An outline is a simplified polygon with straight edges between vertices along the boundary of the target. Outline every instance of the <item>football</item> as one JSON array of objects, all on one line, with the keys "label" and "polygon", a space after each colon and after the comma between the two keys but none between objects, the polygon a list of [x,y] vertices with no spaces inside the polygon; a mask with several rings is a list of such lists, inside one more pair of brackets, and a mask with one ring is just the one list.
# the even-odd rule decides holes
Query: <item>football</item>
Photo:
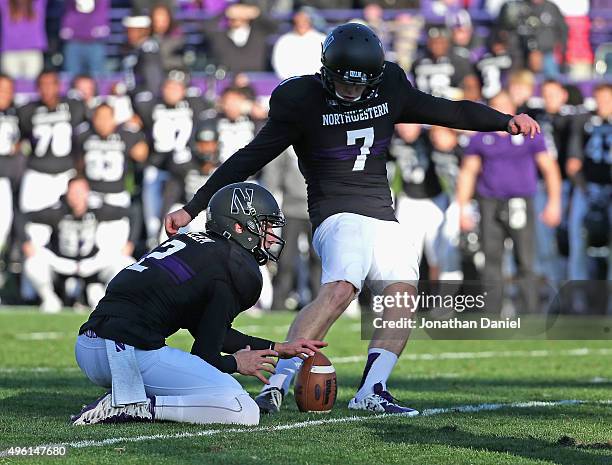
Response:
[{"label": "football", "polygon": [[337,382],[335,369],[329,359],[322,352],[317,352],[314,356],[307,358],[304,362],[297,376],[294,392],[297,405],[300,411],[305,412],[330,412],[336,400],[337,388]]}]

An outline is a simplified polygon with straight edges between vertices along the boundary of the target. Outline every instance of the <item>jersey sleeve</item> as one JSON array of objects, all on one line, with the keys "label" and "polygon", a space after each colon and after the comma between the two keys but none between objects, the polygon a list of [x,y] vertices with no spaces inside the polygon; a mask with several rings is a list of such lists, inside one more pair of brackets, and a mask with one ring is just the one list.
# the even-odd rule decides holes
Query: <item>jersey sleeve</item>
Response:
[{"label": "jersey sleeve", "polygon": [[153,108],[155,104],[154,94],[149,91],[143,91],[136,94],[133,98],[132,104],[134,109],[136,113],[141,119],[145,128],[149,128],[153,125],[152,116]]},{"label": "jersey sleeve", "polygon": [[587,115],[578,115],[573,120],[571,124],[569,140],[568,141],[568,149],[567,154],[568,158],[576,158],[582,160],[584,159],[584,138],[583,134],[584,130],[584,125],[586,121]]},{"label": "jersey sleeve", "polygon": [[247,345],[253,350],[260,350],[271,349],[275,343],[269,340],[247,335],[235,329],[230,327],[226,334],[223,346],[222,351],[226,353],[234,353],[239,350],[244,349]]},{"label": "jersey sleeve", "polygon": [[532,153],[534,156],[542,152],[549,152],[546,142],[546,141],[545,137],[541,134],[537,134],[535,138],[532,140],[530,140],[531,144]]},{"label": "jersey sleeve", "polygon": [[463,152],[465,157],[466,156],[471,156],[480,155],[481,150],[480,149],[481,137],[478,135],[473,135],[469,140],[468,144],[465,148]]},{"label": "jersey sleeve", "polygon": [[34,111],[34,103],[30,103],[18,108],[18,117],[20,130],[21,134],[24,139],[31,137],[32,129],[32,118]]},{"label": "jersey sleeve", "polygon": [[206,303],[206,308],[194,334],[194,342],[192,346],[191,353],[201,358],[223,372],[228,373],[233,373],[237,371],[236,359],[230,355],[221,355],[226,337],[231,325],[233,315],[239,313],[239,305],[236,297],[233,293],[229,284],[219,280],[214,282],[212,289],[212,298]]},{"label": "jersey sleeve", "polygon": [[135,128],[133,128],[128,125],[124,125],[121,129],[121,135],[126,145],[126,154],[129,155],[133,147],[140,142],[146,142],[146,139],[144,133]]},{"label": "jersey sleeve", "polygon": [[458,129],[478,131],[507,131],[508,124],[513,115],[504,114],[482,104],[466,100],[454,101],[439,97],[435,97],[415,89],[408,80],[404,72],[395,64],[394,71],[397,75],[397,88],[399,89],[402,107],[400,115],[396,122],[438,125]]},{"label": "jersey sleeve", "polygon": [[71,125],[76,128],[78,126],[86,120],[86,108],[84,102],[79,99],[70,98],[68,102],[71,118]]},{"label": "jersey sleeve", "polygon": [[216,170],[209,180],[198,190],[192,199],[183,209],[193,218],[207,207],[212,195],[223,187],[231,183],[244,181],[250,176],[255,174],[297,140],[299,135],[296,125],[270,117],[268,121],[251,142],[234,154]]}]

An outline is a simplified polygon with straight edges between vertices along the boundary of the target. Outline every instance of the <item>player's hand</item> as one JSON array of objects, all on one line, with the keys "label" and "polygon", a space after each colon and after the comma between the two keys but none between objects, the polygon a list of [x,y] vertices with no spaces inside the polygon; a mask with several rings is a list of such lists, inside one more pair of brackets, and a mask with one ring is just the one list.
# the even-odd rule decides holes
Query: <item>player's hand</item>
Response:
[{"label": "player's hand", "polygon": [[469,232],[474,230],[476,226],[472,213],[464,209],[461,209],[459,218],[460,222],[460,228],[461,232]]},{"label": "player's hand", "polygon": [[187,225],[191,221],[191,217],[183,208],[177,210],[166,215],[164,222],[166,233],[171,236],[177,233],[180,228]]},{"label": "player's hand", "polygon": [[544,224],[552,228],[556,227],[560,224],[561,220],[561,208],[558,203],[554,203],[548,202],[540,215],[540,218]]},{"label": "player's hand", "polygon": [[277,343],[273,346],[278,353],[279,358],[291,358],[296,356],[305,359],[310,356],[314,356],[320,349],[329,345],[325,342],[317,340],[313,340],[302,338],[300,338],[293,341],[287,342]]},{"label": "player's hand", "polygon": [[537,133],[541,133],[541,129],[539,124],[529,116],[525,114],[520,114],[513,117],[508,124],[508,132],[513,135],[523,134],[525,136],[529,135],[533,139]]},{"label": "player's hand", "polygon": [[270,349],[262,350],[251,350],[249,345],[244,349],[240,350],[233,354],[237,364],[237,371],[241,374],[249,376],[253,376],[259,379],[265,384],[269,384],[269,382],[262,372],[266,371],[270,373],[275,373],[276,360],[271,357],[277,357],[278,353],[275,351]]}]

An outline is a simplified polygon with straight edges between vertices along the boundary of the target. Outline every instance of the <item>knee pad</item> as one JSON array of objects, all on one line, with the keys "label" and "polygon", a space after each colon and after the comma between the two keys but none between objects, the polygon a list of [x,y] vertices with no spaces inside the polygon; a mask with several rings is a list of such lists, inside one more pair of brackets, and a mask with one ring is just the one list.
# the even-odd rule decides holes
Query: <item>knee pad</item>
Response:
[{"label": "knee pad", "polygon": [[239,420],[239,424],[248,425],[258,425],[260,417],[260,411],[258,406],[254,400],[246,392],[236,397],[235,399],[240,405],[242,409],[241,414]]}]

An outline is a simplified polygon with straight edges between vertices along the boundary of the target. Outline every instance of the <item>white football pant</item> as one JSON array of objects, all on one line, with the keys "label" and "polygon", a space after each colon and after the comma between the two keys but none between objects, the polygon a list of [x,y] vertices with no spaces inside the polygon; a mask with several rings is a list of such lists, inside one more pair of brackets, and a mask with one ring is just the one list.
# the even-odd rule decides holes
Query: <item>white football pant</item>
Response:
[{"label": "white football pant", "polygon": [[[156,350],[134,350],[145,387],[145,391],[148,396],[155,396],[155,419],[160,420],[204,424],[218,423],[227,424],[258,425],[260,413],[258,406],[235,378],[223,372],[196,356],[175,348],[165,346]],[[106,388],[111,386],[112,379],[104,340],[89,333],[78,336],[75,349],[77,363],[83,372],[93,383]]]}]

